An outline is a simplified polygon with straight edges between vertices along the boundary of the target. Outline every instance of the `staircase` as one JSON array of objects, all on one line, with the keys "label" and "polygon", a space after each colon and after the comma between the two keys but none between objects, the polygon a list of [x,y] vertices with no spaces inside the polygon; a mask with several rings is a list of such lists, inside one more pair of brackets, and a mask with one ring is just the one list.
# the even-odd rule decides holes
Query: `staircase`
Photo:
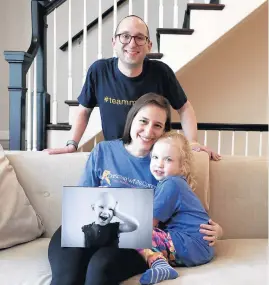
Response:
[{"label": "staircase", "polygon": [[184,26],[186,29],[193,29],[193,32],[191,36],[185,35],[175,36],[170,29],[168,33],[160,31],[160,52],[164,54],[162,60],[166,63],[176,72],[178,71],[201,53],[242,21],[266,1],[262,0],[248,1],[224,0],[219,4],[188,4]]},{"label": "staircase", "polygon": [[[98,5],[89,5],[89,1],[77,1],[55,0],[53,1],[45,1],[48,27],[47,32],[47,78],[48,82],[47,91],[51,94],[50,123],[46,125],[47,133],[47,147],[55,148],[64,146],[66,141],[72,136],[72,126],[75,119],[78,106],[76,98],[79,94],[86,75],[87,67],[99,57],[105,58],[113,56],[113,52],[110,46],[112,31],[111,26],[115,27],[116,20],[133,13],[142,17],[149,23],[151,38],[153,42],[153,54],[148,54],[150,58],[160,60],[168,64],[175,72],[179,71],[242,21],[265,2],[265,0],[254,0],[250,1],[238,0],[209,1],[211,3],[186,3],[180,6],[177,1],[147,1],[138,0],[129,1],[125,0],[115,1],[113,7],[109,1],[94,0]],[[102,139],[100,114],[97,106],[93,111],[88,125],[80,144],[81,149],[90,150],[89,146]],[[80,21],[74,21],[76,15],[81,15]],[[28,81],[28,87],[34,83]],[[34,136],[30,134],[29,138]]]}]

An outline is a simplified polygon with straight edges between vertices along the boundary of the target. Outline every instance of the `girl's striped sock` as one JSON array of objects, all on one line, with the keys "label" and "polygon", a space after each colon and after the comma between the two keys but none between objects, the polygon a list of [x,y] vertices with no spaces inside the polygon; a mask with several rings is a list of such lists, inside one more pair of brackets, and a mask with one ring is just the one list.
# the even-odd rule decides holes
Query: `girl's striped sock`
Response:
[{"label": "girl's striped sock", "polygon": [[168,280],[177,278],[179,276],[176,270],[172,267],[163,259],[156,259],[152,264],[150,269],[149,269],[141,276],[140,281],[141,284],[146,285],[155,284],[160,282],[164,280]]}]

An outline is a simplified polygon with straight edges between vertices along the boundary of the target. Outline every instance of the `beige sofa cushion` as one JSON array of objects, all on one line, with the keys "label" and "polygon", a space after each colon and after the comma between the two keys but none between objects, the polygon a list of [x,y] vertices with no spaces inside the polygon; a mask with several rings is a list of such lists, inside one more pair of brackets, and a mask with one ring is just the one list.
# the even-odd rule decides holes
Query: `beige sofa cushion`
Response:
[{"label": "beige sofa cushion", "polygon": [[268,159],[265,157],[224,156],[221,161],[216,162],[210,161],[210,181],[211,195],[210,214],[211,218],[220,224],[224,230],[224,238],[268,238],[268,232]]},{"label": "beige sofa cushion", "polygon": [[[267,284],[267,249],[268,239],[254,239],[252,240],[244,239],[232,240],[228,240],[218,241],[216,247],[216,256],[210,263],[195,267],[186,268],[182,267],[177,269],[179,274],[179,278],[172,280],[161,282],[160,285],[231,285],[263,285]],[[139,284],[139,279],[141,275],[138,275],[122,283],[122,285],[134,285]]]},{"label": "beige sofa cushion", "polygon": [[26,194],[34,208],[37,209],[45,226],[46,231],[44,235],[46,237],[51,237],[52,235],[61,224],[62,191],[64,186],[75,186],[77,185],[82,174],[89,155],[88,153],[75,153],[56,155],[50,155],[45,152],[17,152],[13,151],[11,152],[7,152],[7,156],[17,175],[18,180],[24,189]]},{"label": "beige sofa cushion", "polygon": [[0,285],[50,285],[51,281],[51,271],[49,262],[48,257],[48,247],[50,239],[48,238],[40,238],[25,244],[20,245],[4,250],[0,251]]},{"label": "beige sofa cushion", "polygon": [[22,243],[33,240],[38,237],[44,232],[44,228],[39,217],[36,214],[17,179],[16,173],[6,157],[2,147],[0,144],[0,249],[10,247]]},{"label": "beige sofa cushion", "polygon": [[[211,284],[218,285],[252,285],[257,284],[262,285],[267,284],[267,248],[268,240],[264,239],[249,240],[241,239],[239,240],[232,240],[218,241],[216,248],[216,257],[209,263],[205,265],[189,268],[176,268],[180,276],[176,279],[159,283],[162,285],[207,285]],[[47,251],[49,239],[45,238],[41,238],[26,244],[21,245],[5,250],[0,251],[0,275],[1,285],[49,285],[51,278],[51,271],[47,256]],[[141,275],[138,275],[122,283],[122,285],[135,285],[139,284],[139,279]]]}]

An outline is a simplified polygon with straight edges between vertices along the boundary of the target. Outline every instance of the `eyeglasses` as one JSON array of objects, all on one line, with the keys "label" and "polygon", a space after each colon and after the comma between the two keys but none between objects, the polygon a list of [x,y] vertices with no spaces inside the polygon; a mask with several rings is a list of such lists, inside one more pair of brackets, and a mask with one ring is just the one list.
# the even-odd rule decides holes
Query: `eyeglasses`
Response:
[{"label": "eyeglasses", "polygon": [[126,33],[121,33],[123,34],[116,34],[115,37],[117,37],[118,36],[121,43],[124,44],[129,44],[131,41],[133,37],[135,41],[135,42],[138,46],[142,46],[146,44],[149,39],[147,36],[141,35],[136,36],[132,36]]}]

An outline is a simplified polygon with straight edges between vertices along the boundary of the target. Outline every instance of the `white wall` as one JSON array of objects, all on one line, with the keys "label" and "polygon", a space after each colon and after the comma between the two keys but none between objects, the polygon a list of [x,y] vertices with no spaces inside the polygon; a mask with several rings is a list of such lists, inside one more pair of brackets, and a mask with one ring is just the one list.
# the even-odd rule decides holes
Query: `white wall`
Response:
[{"label": "white wall", "polygon": [[[206,123],[214,122],[219,123],[265,124],[268,123],[268,4],[264,4],[242,22],[226,34],[209,48],[176,73],[178,79],[188,96],[194,108],[198,121]],[[249,155],[257,155],[259,146],[257,142],[259,139],[259,133],[249,133]],[[244,154],[245,148],[245,133],[237,132],[235,154]],[[224,132],[222,154],[229,154],[231,150],[231,132]],[[217,149],[217,133],[212,133],[208,135],[208,143],[212,148]],[[268,134],[265,132],[263,143],[263,155],[267,155],[268,145]],[[175,111],[173,115],[175,121],[178,117]]]}]

